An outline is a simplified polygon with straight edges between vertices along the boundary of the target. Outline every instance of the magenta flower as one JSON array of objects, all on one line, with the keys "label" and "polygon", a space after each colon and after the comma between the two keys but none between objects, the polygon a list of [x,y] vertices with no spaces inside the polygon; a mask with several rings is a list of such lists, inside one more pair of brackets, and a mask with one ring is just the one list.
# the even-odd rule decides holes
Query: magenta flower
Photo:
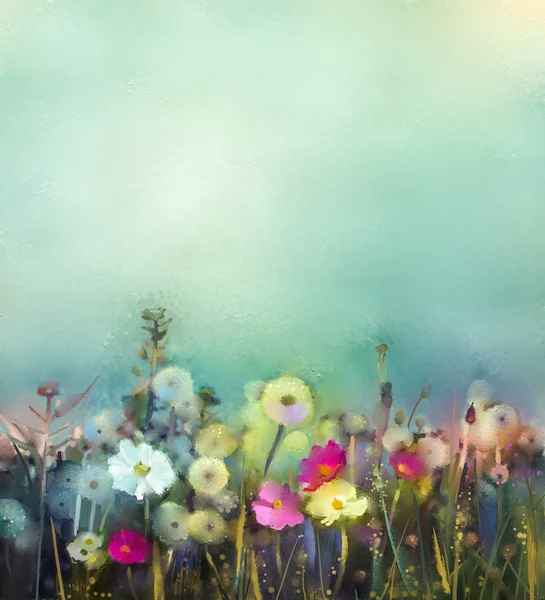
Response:
[{"label": "magenta flower", "polygon": [[407,450],[401,450],[399,451],[390,453],[390,459],[389,463],[393,468],[397,477],[410,482],[420,479],[427,474],[427,468],[424,459],[418,455]]},{"label": "magenta flower", "polygon": [[334,479],[342,472],[346,465],[346,451],[334,441],[329,440],[326,446],[322,447],[317,445],[312,447],[308,458],[302,460],[300,464],[300,469],[301,473],[298,477],[299,481],[305,484],[304,491],[316,491],[321,485]]},{"label": "magenta flower", "polygon": [[257,522],[276,530],[280,530],[287,526],[291,527],[300,524],[304,521],[304,516],[299,510],[301,502],[299,494],[290,491],[288,484],[284,485],[274,482],[267,482],[261,489],[259,493],[260,500],[254,501],[251,508],[255,511]]},{"label": "magenta flower", "polygon": [[108,550],[113,559],[118,562],[126,564],[139,563],[145,562],[151,555],[151,543],[143,536],[137,532],[132,530],[123,530],[114,534],[111,539]]}]

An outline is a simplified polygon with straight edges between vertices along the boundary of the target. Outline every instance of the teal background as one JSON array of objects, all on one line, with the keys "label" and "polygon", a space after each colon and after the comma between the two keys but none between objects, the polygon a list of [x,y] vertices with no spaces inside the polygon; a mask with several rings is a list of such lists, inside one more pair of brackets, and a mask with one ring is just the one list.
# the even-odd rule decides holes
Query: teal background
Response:
[{"label": "teal background", "polygon": [[311,380],[329,399],[329,406],[368,408],[376,398],[375,344],[390,344],[389,370],[400,405],[411,405],[423,384],[434,385],[428,413],[440,420],[474,377],[490,379],[499,395],[539,419],[545,395],[545,8],[542,2],[465,0],[459,2],[190,0],[186,1],[2,0],[0,16],[0,407],[15,414],[24,407],[16,401],[45,377],[58,377],[69,390],[84,388],[97,373],[102,378],[89,407],[92,411],[130,389],[140,334],[139,310],[146,305],[165,305],[174,318],[170,350],[178,364],[191,368],[198,384],[211,383],[228,404],[241,397],[244,382],[291,371]]}]

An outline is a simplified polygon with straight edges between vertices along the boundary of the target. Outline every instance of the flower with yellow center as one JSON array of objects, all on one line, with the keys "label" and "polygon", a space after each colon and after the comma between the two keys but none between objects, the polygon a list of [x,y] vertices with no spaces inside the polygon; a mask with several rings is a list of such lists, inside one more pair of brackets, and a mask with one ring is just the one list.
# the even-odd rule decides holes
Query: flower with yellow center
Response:
[{"label": "flower with yellow center", "polygon": [[363,515],[367,509],[368,505],[368,498],[357,498],[356,490],[354,486],[342,479],[336,479],[321,486],[314,492],[310,496],[309,502],[306,507],[306,511],[313,517],[321,519],[321,523],[330,526],[336,521],[341,518],[354,518]]},{"label": "flower with yellow center", "polygon": [[225,458],[231,455],[237,449],[237,440],[233,433],[223,424],[213,424],[200,431],[197,435],[195,443],[195,449],[199,455],[209,458]]},{"label": "flower with yellow center", "polygon": [[172,486],[175,480],[175,474],[170,461],[166,455],[145,443],[135,446],[131,440],[125,439],[119,443],[119,452],[108,460],[109,472],[113,479],[113,488],[134,495],[137,499],[142,500],[144,496],[151,494],[161,494]]}]

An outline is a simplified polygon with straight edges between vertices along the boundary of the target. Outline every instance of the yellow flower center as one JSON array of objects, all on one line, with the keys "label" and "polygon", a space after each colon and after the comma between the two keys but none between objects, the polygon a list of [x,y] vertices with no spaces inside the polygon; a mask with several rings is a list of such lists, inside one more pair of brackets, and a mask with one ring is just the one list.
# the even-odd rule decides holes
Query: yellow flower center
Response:
[{"label": "yellow flower center", "polygon": [[130,547],[127,545],[123,545],[120,550],[124,553],[130,553]]},{"label": "yellow flower center", "polygon": [[291,394],[287,394],[282,397],[280,401],[283,406],[291,406],[296,404],[297,402],[296,398],[292,395]]},{"label": "yellow flower center", "polygon": [[402,463],[398,465],[398,468],[399,472],[403,473],[406,472],[406,466]]},{"label": "yellow flower center", "polygon": [[97,558],[93,556],[94,557],[90,557],[89,562],[92,563],[96,562]]},{"label": "yellow flower center", "polygon": [[93,540],[91,538],[87,538],[85,541],[86,546],[87,545],[91,545],[93,544]]},{"label": "yellow flower center", "polygon": [[322,464],[320,465],[319,466],[319,473],[320,477],[325,478],[330,476],[331,474],[331,468],[327,465]]},{"label": "yellow flower center", "polygon": [[149,466],[145,465],[141,462],[139,462],[133,469],[135,474],[140,477],[144,477],[148,474],[150,470]]},{"label": "yellow flower center", "polygon": [[283,504],[281,500],[278,499],[273,502],[273,508],[279,510],[283,508]]},{"label": "yellow flower center", "polygon": [[335,499],[332,503],[332,508],[335,510],[340,510],[342,509],[344,504],[343,503],[341,500],[337,499]]}]

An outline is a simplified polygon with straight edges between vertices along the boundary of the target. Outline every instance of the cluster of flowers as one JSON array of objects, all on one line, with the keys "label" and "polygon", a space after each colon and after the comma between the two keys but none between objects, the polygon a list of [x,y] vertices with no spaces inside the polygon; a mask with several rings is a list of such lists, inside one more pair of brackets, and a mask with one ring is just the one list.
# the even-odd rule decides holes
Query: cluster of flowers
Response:
[{"label": "cluster of flowers", "polygon": [[[438,495],[445,468],[451,468],[452,492],[459,498],[460,489],[479,480],[499,486],[510,482],[513,487],[541,473],[536,466],[545,442],[541,430],[521,423],[517,411],[507,404],[493,401],[486,385],[479,381],[471,386],[462,418],[432,429],[421,415],[412,420],[419,403],[430,395],[425,387],[408,420],[400,409],[390,423],[390,404],[384,401],[374,427],[362,413],[344,413],[336,417],[314,415],[316,404],[312,389],[298,377],[283,376],[268,382],[255,382],[245,387],[245,406],[235,414],[217,418],[221,411],[210,408],[203,393],[197,392],[190,372],[172,365],[157,372],[134,392],[152,399],[151,417],[142,425],[128,406],[123,413],[110,408],[75,429],[70,441],[61,448],[62,455],[43,457],[45,468],[50,467],[44,491],[48,512],[60,534],[63,522],[73,524],[66,548],[71,560],[85,566],[88,571],[98,571],[110,561],[127,565],[151,561],[157,541],[175,563],[176,551],[190,542],[206,547],[242,539],[260,526],[273,532],[302,526],[307,518],[323,529],[338,526],[342,533],[342,567],[336,574],[335,592],[339,591],[347,553],[346,527],[358,524],[374,530],[373,557],[383,557],[382,534],[386,527],[391,545],[397,503],[406,485],[418,506],[414,530],[404,537],[406,545],[413,548],[422,544],[419,515],[434,494]],[[0,499],[0,538],[15,539],[32,521],[23,504],[13,499]],[[473,507],[460,501],[454,519],[478,540],[481,533],[472,523]],[[33,453],[24,447],[17,457],[2,439],[2,461],[26,459]],[[388,513],[389,482],[395,483],[395,493]],[[29,478],[39,477],[38,468],[29,464]],[[384,452],[391,470],[385,468]],[[357,526],[350,535],[358,536]],[[466,519],[460,515],[466,506]]]}]

